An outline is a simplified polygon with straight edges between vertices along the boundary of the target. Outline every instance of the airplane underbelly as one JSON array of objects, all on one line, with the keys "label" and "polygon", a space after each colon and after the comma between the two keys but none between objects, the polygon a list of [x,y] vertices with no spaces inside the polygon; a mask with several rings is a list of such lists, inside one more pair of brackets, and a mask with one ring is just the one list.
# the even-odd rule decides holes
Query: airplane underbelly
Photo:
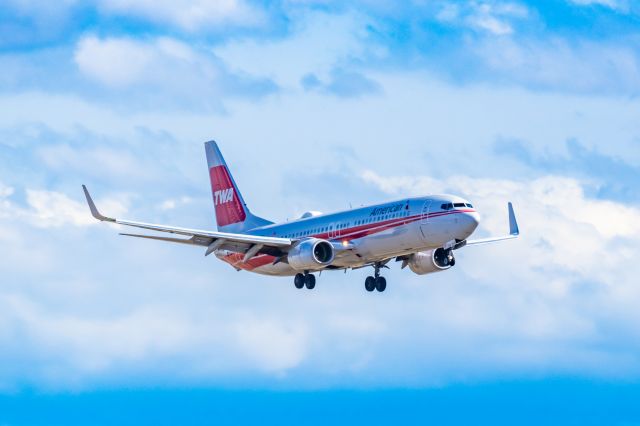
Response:
[{"label": "airplane underbelly", "polygon": [[262,266],[251,271],[257,273],[266,275],[281,276],[292,276],[296,274],[301,271],[295,270],[285,263],[281,263],[273,265],[271,264]]},{"label": "airplane underbelly", "polygon": [[243,262],[244,254],[222,250],[217,252],[216,255],[219,259],[229,264],[237,269],[267,275],[285,276],[294,275],[298,272],[292,268],[286,263],[282,262],[275,264],[274,265],[275,257],[265,254],[258,255],[250,259],[246,262]]}]

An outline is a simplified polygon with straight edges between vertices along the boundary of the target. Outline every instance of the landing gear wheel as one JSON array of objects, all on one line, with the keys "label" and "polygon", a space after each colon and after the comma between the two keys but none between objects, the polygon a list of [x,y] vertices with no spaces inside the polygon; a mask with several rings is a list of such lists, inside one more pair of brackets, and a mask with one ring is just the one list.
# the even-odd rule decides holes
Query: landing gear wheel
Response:
[{"label": "landing gear wheel", "polygon": [[365,280],[365,287],[366,291],[371,292],[375,289],[375,278],[371,276],[368,276]]},{"label": "landing gear wheel", "polygon": [[304,283],[307,289],[312,289],[315,287],[316,281],[315,276],[312,274],[306,274],[304,277]]},{"label": "landing gear wheel", "polygon": [[383,292],[386,288],[386,280],[384,277],[380,276],[376,278],[375,279],[375,287],[378,292]]},{"label": "landing gear wheel", "polygon": [[295,275],[294,280],[294,284],[297,289],[301,289],[304,287],[305,283],[305,276],[301,273],[299,273]]}]

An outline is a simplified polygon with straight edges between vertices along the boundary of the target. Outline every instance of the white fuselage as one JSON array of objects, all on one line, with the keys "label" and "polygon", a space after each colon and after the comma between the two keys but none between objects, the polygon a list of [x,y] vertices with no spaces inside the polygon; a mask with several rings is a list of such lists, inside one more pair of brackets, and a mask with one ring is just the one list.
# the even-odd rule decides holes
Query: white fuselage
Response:
[{"label": "white fuselage", "polygon": [[[265,226],[248,231],[249,235],[280,237],[296,239],[315,238],[327,240],[336,245],[348,246],[349,250],[340,251],[332,263],[332,268],[356,267],[394,257],[437,248],[453,241],[461,241],[466,239],[474,232],[479,222],[479,216],[471,204],[459,197],[448,195],[432,195],[427,197],[407,198],[381,204],[328,214],[313,215],[290,222]],[[294,275],[299,272],[284,262],[274,263],[276,257],[266,254],[260,254],[244,262],[243,254],[219,249],[215,255],[236,268],[269,275]]]}]

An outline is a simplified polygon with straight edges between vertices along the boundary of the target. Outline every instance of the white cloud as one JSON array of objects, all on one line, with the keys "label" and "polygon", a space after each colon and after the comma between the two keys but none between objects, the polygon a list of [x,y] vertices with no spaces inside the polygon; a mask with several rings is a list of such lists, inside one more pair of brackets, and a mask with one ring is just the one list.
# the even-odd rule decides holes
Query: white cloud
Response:
[{"label": "white cloud", "polygon": [[572,44],[563,39],[557,38],[544,41],[534,41],[509,39],[473,41],[468,44],[467,49],[481,60],[481,67],[486,68],[486,73],[493,79],[522,84],[535,87],[550,88],[579,92],[636,93],[640,88],[640,59],[633,49],[616,43],[583,41]]},{"label": "white cloud", "polygon": [[90,79],[106,87],[105,96],[114,96],[124,104],[147,103],[155,106],[183,104],[185,108],[220,108],[222,95],[260,97],[273,92],[278,88],[268,79],[255,77],[247,73],[230,73],[223,62],[209,49],[194,47],[175,39],[163,37],[145,40],[123,37],[99,38],[89,34],[78,42],[74,54],[74,60],[80,72]]},{"label": "white cloud", "polygon": [[318,12],[300,14],[292,23],[292,34],[284,39],[267,40],[246,39],[232,40],[221,46],[215,48],[215,52],[233,69],[238,69],[252,74],[257,69],[273,78],[281,85],[290,88],[298,86],[301,78],[310,72],[328,76],[337,64],[347,60],[358,60],[376,54],[375,49],[366,43],[366,26],[372,21],[365,16],[352,13],[337,16]]},{"label": "white cloud", "polygon": [[478,16],[475,16],[469,20],[473,25],[477,27],[488,31],[493,34],[498,35],[502,35],[511,34],[513,30],[512,26],[505,22],[500,20],[493,16],[487,15],[482,15]]},{"label": "white cloud", "polygon": [[99,8],[108,13],[135,16],[154,22],[171,25],[188,31],[203,30],[210,32],[219,31],[221,27],[232,25],[253,26],[260,24],[264,19],[262,11],[250,5],[243,0],[112,0],[98,0]]},{"label": "white cloud", "polygon": [[623,0],[568,0],[573,4],[581,6],[594,6],[594,5],[607,7],[616,10],[624,11],[628,10],[628,5],[627,1]]},{"label": "white cloud", "polygon": [[[24,373],[25,377],[35,373],[42,375],[38,380],[72,386],[83,383],[88,377],[100,377],[124,365],[139,365],[142,370],[148,361],[169,358],[189,360],[180,367],[184,376],[219,374],[240,369],[281,376],[288,370],[296,367],[307,357],[308,335],[305,324],[293,324],[280,318],[229,315],[228,310],[217,309],[202,316],[204,311],[199,311],[195,317],[192,310],[178,305],[152,304],[117,313],[85,312],[81,314],[47,308],[21,295],[0,293],[0,341],[10,338],[20,328],[20,343],[28,342],[31,347],[47,353],[50,362],[47,366],[40,365],[32,371]],[[5,378],[0,375],[0,389]],[[190,356],[185,351],[186,347],[193,352]],[[66,287],[62,292],[68,295]]]},{"label": "white cloud", "polygon": [[76,226],[85,226],[96,222],[87,211],[87,207],[79,202],[71,199],[64,194],[52,191],[32,190],[27,190],[27,202],[31,209],[28,213],[34,225],[43,227],[60,226],[68,224]]},{"label": "white cloud", "polygon": [[4,198],[8,197],[13,194],[14,190],[15,189],[11,187],[3,184],[3,183],[0,182],[0,198]]},{"label": "white cloud", "polygon": [[109,318],[89,317],[82,317],[43,311],[42,308],[23,298],[15,296],[2,296],[0,300],[0,305],[5,313],[5,321],[9,317],[8,325],[13,325],[17,322],[22,325],[25,334],[22,338],[28,338],[35,344],[51,351],[56,358],[60,356],[68,357],[67,361],[84,372],[95,373],[108,368],[114,364],[125,360],[133,361],[148,357],[157,352],[170,353],[183,345],[193,337],[194,328],[183,318],[159,308],[150,308]]},{"label": "white cloud", "polygon": [[[69,225],[81,227],[98,223],[90,214],[87,206],[82,202],[77,201],[60,192],[43,190],[26,189],[26,199],[27,207],[21,207],[8,199],[13,193],[13,188],[0,186],[0,217],[19,222],[23,222],[38,228],[57,228]],[[113,214],[120,214],[126,211],[125,207],[119,200],[102,200],[101,204]]]},{"label": "white cloud", "polygon": [[75,55],[75,62],[83,73],[103,83],[114,86],[125,86],[143,80],[147,72],[152,71],[151,67],[156,51],[143,43],[127,39],[111,39],[101,40],[93,36],[89,36],[79,41]]},{"label": "white cloud", "polygon": [[81,72],[94,79],[110,86],[126,86],[137,84],[169,83],[179,68],[190,67],[192,73],[200,67],[199,74],[215,79],[217,73],[213,64],[183,43],[167,38],[161,38],[149,41],[142,41],[129,38],[112,38],[100,39],[94,36],[87,36],[79,41],[74,55],[75,61]]},{"label": "white cloud", "polygon": [[247,318],[237,323],[234,330],[237,341],[246,357],[262,370],[269,372],[283,372],[299,365],[307,356],[306,352],[308,344],[308,332],[303,324],[292,323],[288,324],[263,318]]},{"label": "white cloud", "polygon": [[181,197],[178,199],[168,199],[163,201],[160,205],[160,209],[163,210],[171,210],[175,209],[178,205],[184,205],[193,202],[193,199],[190,197],[183,196],[185,197]]},{"label": "white cloud", "polygon": [[488,2],[476,2],[474,1],[461,4],[446,2],[440,6],[439,10],[436,14],[436,18],[441,22],[458,26],[465,26],[499,36],[512,34],[514,31],[512,21],[526,19],[530,14],[529,10],[523,5],[516,3]]}]

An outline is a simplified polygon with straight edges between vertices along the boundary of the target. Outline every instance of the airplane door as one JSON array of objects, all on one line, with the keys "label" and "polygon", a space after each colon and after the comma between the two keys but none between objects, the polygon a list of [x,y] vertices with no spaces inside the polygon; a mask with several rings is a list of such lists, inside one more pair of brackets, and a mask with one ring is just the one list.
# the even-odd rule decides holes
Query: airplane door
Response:
[{"label": "airplane door", "polygon": [[339,237],[338,236],[338,225],[337,223],[334,223],[330,224],[328,235],[330,239]]},{"label": "airplane door", "polygon": [[427,200],[424,204],[422,209],[420,223],[420,229],[425,239],[428,238],[428,227],[430,219],[429,217],[432,200]]}]

